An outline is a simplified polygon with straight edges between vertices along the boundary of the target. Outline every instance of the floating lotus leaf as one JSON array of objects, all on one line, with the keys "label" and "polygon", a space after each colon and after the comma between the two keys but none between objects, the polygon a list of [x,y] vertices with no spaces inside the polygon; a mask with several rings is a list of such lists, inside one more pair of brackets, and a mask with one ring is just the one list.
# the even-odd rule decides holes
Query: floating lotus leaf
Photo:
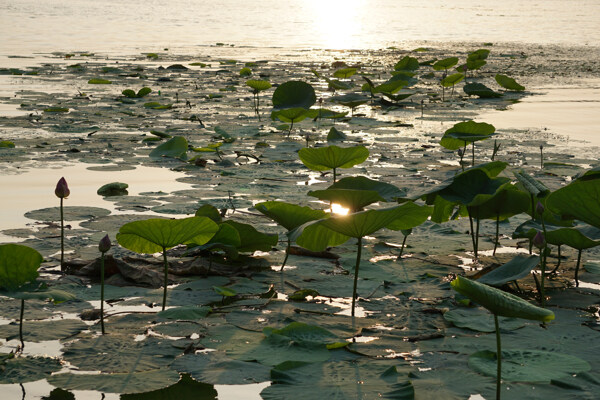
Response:
[{"label": "floating lotus leaf", "polygon": [[38,276],[38,270],[43,260],[42,255],[37,251],[27,246],[16,244],[5,244],[0,246],[0,289],[9,290],[17,289],[26,283],[34,281]]},{"label": "floating lotus leaf", "polygon": [[188,142],[184,137],[180,136],[175,136],[168,141],[160,145],[153,150],[149,155],[151,157],[170,157],[174,158],[187,159]]},{"label": "floating lotus leaf", "polygon": [[[547,383],[554,379],[564,378],[582,372],[591,370],[589,363],[575,356],[553,352],[534,350],[506,350],[502,352],[503,367],[502,372],[502,380],[516,382],[532,382]],[[476,371],[489,376],[496,377],[496,353],[489,351],[480,351],[473,354],[469,357],[469,366]]]},{"label": "floating lotus leaf", "polygon": [[525,87],[517,83],[514,79],[502,74],[497,74],[495,77],[496,82],[501,86],[506,89],[514,91],[524,91]]},{"label": "floating lotus leaf", "polygon": [[97,194],[105,197],[112,196],[119,196],[128,194],[127,189],[129,184],[118,182],[112,182],[102,186],[97,190]]},{"label": "floating lotus leaf", "polygon": [[340,340],[336,335],[321,327],[298,322],[293,322],[281,329],[265,328],[264,331],[266,335],[275,334],[288,337],[289,338],[295,340],[326,344],[333,344],[339,342]]},{"label": "floating lotus leaf", "polygon": [[14,142],[10,141],[2,140],[4,141],[0,141],[0,148],[15,148],[15,146]]},{"label": "floating lotus leaf", "polygon": [[494,314],[501,316],[528,319],[548,322],[554,319],[554,314],[552,311],[535,306],[519,297],[495,288],[459,276],[450,283],[454,289],[487,309]]},{"label": "floating lotus leaf", "polygon": [[481,83],[469,83],[464,85],[463,90],[467,95],[473,95],[477,96],[481,98],[495,98],[502,97],[502,93],[499,93],[494,91],[485,85]]},{"label": "floating lotus leaf", "polygon": [[[156,130],[151,130],[150,133],[160,138],[170,138],[173,137],[169,134],[168,133]],[[151,139],[156,139],[154,138],[148,138]]]},{"label": "floating lotus leaf", "polygon": [[44,109],[43,112],[48,113],[65,113],[69,112],[69,108],[61,107],[51,107]]},{"label": "floating lotus leaf", "polygon": [[[26,321],[25,320],[23,335],[24,340],[30,342],[41,342],[62,339],[73,336],[82,331],[88,329],[87,325],[79,319],[67,319],[63,320]],[[8,340],[19,339],[19,325],[14,324],[0,325],[0,337]]]},{"label": "floating lotus leaf", "polygon": [[278,86],[274,92],[272,97],[273,107],[277,109],[300,108],[309,109],[316,101],[316,97],[314,89],[310,84],[300,81],[288,81]]},{"label": "floating lotus leaf", "polygon": [[216,351],[202,354],[189,354],[178,358],[172,363],[171,368],[181,373],[190,374],[194,379],[214,385],[241,385],[255,383],[265,382],[270,380],[270,368],[258,363],[241,361],[227,357],[223,352]]},{"label": "floating lotus leaf", "polygon": [[298,153],[299,158],[309,169],[317,171],[323,171],[336,168],[350,168],[365,161],[369,157],[369,152],[367,148],[363,146],[359,146],[343,148],[333,145],[328,147],[316,148],[302,148]]},{"label": "floating lotus leaf", "polygon": [[405,56],[399,61],[394,65],[394,70],[399,71],[403,70],[404,71],[414,71],[418,69],[419,67],[419,63],[417,59],[413,57],[407,56]]},{"label": "floating lotus leaf", "polygon": [[58,359],[46,357],[15,357],[3,361],[0,365],[0,384],[19,384],[38,381],[49,377],[53,373],[62,369],[62,365]]},{"label": "floating lotus leaf", "polygon": [[[66,221],[82,221],[95,219],[101,217],[107,217],[111,212],[107,209],[96,207],[68,206],[63,207],[64,219]],[[42,221],[60,221],[60,207],[51,207],[32,211],[25,213],[25,217],[35,220]]]},{"label": "floating lotus leaf", "polygon": [[156,315],[162,319],[175,320],[197,320],[205,318],[211,311],[211,307],[201,306],[184,306],[180,307],[171,308],[160,312]]},{"label": "floating lotus leaf", "polygon": [[93,78],[88,81],[88,84],[112,84],[112,81],[106,79],[98,78]]},{"label": "floating lotus leaf", "polygon": [[254,208],[265,215],[272,219],[287,230],[290,231],[307,222],[324,218],[328,215],[323,210],[316,210],[309,207],[304,207],[289,203],[278,201],[269,201],[256,204]]},{"label": "floating lotus leaf", "polygon": [[147,371],[122,373],[82,374],[62,373],[53,375],[48,378],[48,382],[54,386],[70,390],[93,390],[108,393],[118,393],[123,394],[142,393],[150,391],[157,390],[173,385],[178,381],[180,377],[178,373],[172,370],[164,368],[165,369],[155,369]]},{"label": "floating lotus leaf", "polygon": [[171,386],[153,391],[133,394],[124,394],[120,396],[120,400],[169,400],[174,399],[183,400],[187,400],[191,399],[196,400],[217,400],[217,392],[213,386],[205,383],[197,382],[188,375],[182,375],[180,381]]},{"label": "floating lotus leaf", "polygon": [[[487,311],[479,308],[460,308],[451,310],[444,313],[444,319],[458,327],[465,328],[475,331],[482,332],[495,332],[495,325],[493,315]],[[515,330],[523,327],[526,324],[521,320],[513,318],[507,318],[501,317],[499,320],[503,330]]]},{"label": "floating lotus leaf", "polygon": [[539,256],[534,255],[530,256],[517,255],[508,262],[486,274],[477,280],[478,282],[493,286],[501,286],[509,282],[518,280],[527,276],[531,273],[531,271],[540,263]]},{"label": "floating lotus leaf", "polygon": [[153,109],[157,110],[170,109],[172,108],[172,104],[162,104],[158,102],[148,102],[143,105],[146,108]]}]

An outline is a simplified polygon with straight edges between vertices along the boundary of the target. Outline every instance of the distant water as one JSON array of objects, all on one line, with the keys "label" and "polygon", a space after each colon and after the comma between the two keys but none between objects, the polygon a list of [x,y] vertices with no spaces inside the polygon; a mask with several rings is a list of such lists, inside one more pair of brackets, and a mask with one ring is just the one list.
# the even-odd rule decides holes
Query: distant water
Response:
[{"label": "distant water", "polygon": [[513,42],[551,44],[600,45],[600,0],[421,0],[257,0],[251,1],[227,0],[0,0],[0,55],[26,55],[38,52],[67,51],[92,51],[127,54],[133,52],[208,45],[222,42],[238,46],[335,49],[382,48],[407,42],[429,40],[438,42],[443,41]]}]

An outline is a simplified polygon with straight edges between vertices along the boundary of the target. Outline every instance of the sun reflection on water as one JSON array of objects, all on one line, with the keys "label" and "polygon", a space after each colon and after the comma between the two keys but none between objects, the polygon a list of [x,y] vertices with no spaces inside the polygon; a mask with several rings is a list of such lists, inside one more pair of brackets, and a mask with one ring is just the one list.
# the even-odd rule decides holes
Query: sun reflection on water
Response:
[{"label": "sun reflection on water", "polygon": [[313,10],[314,19],[312,22],[313,32],[313,36],[319,39],[320,46],[329,49],[344,49],[361,48],[362,43],[361,36],[363,29],[363,19],[368,13],[368,2],[363,0],[347,0],[343,2],[331,0],[305,0],[305,6],[309,9]]}]

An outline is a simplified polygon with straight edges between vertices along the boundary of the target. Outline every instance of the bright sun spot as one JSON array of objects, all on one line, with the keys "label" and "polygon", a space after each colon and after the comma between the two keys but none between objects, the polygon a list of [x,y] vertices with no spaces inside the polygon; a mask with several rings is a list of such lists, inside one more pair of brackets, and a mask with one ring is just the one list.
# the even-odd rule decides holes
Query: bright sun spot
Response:
[{"label": "bright sun spot", "polygon": [[323,47],[331,49],[349,49],[361,47],[362,18],[365,16],[368,10],[368,2],[363,0],[347,0],[343,2],[328,0],[305,0],[305,6],[314,10],[313,33],[322,43]]},{"label": "bright sun spot", "polygon": [[349,209],[347,208],[345,208],[339,204],[335,203],[334,202],[331,206],[331,211],[333,214],[342,215],[346,215],[349,213]]}]

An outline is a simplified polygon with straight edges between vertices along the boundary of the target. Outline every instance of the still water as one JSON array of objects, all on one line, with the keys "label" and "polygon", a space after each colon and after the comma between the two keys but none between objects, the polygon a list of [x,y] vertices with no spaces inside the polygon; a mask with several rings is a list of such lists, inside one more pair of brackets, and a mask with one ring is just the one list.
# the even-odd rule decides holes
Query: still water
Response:
[{"label": "still water", "polygon": [[26,55],[38,52],[67,51],[89,51],[128,54],[137,51],[210,45],[219,42],[238,46],[343,49],[382,48],[407,42],[428,40],[440,42],[455,41],[511,42],[557,44],[600,45],[598,18],[600,14],[600,0],[481,0],[477,1],[439,0],[414,1],[410,0],[260,0],[251,1],[227,0],[183,0],[175,1],[153,0],[22,0],[16,1],[0,0],[0,55]]}]

